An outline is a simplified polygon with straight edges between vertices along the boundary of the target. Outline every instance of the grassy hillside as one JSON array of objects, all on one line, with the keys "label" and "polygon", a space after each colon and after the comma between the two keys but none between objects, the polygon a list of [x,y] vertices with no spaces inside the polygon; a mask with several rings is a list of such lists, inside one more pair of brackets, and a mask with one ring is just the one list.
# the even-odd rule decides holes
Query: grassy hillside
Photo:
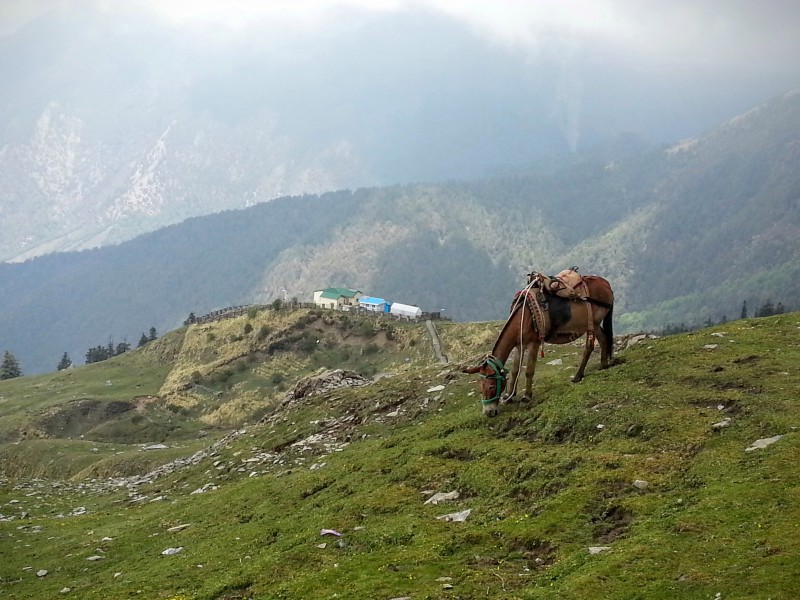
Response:
[{"label": "grassy hillside", "polygon": [[[5,472],[0,488],[0,589],[4,598],[40,597],[199,599],[288,598],[756,598],[791,599],[800,596],[800,485],[797,405],[800,313],[740,321],[686,335],[643,341],[620,354],[620,365],[599,372],[594,358],[582,384],[569,384],[581,348],[548,346],[537,376],[534,405],[505,405],[498,418],[482,416],[474,378],[459,373],[459,364],[490,349],[500,323],[443,324],[438,330],[450,365],[436,363],[423,325],[401,327],[387,338],[368,337],[366,344],[384,345],[363,363],[383,375],[367,386],[336,389],[283,403],[269,388],[270,372],[286,373],[286,389],[319,366],[343,345],[304,355],[295,327],[312,314],[253,316],[255,334],[262,324],[274,323],[271,355],[269,343],[234,339],[248,318],[173,333],[156,346],[122,357],[153,369],[122,393],[102,371],[122,367],[111,363],[72,371],[89,396],[90,380],[111,382],[109,397],[93,392],[102,401],[123,400],[142,389],[167,403],[180,402],[183,429],[161,449],[143,450],[136,444],[47,438],[6,441],[3,458],[68,453],[86,457],[62,478]],[[45,376],[0,383],[0,416],[22,421],[59,404],[40,390],[53,382]],[[262,407],[241,403],[234,431],[221,424],[217,403],[235,404],[261,376]],[[184,372],[191,369],[221,395],[212,400],[189,402]],[[256,351],[258,359],[223,383],[210,381],[216,371]],[[97,472],[111,461],[140,477],[111,478]],[[307,322],[332,341],[340,325],[321,321],[321,316]],[[206,437],[186,436],[189,425],[202,426]],[[144,478],[143,472],[178,458],[177,462]],[[756,440],[776,437],[773,444],[750,450]],[[470,511],[463,523],[440,517]],[[451,494],[449,500],[426,502],[438,493]]]}]

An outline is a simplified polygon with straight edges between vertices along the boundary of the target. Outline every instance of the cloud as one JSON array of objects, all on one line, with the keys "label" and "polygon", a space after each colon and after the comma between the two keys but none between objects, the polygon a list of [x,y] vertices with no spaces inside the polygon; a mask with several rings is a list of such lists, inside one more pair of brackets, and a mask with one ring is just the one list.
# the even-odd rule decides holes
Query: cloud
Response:
[{"label": "cloud", "polygon": [[[670,0],[539,0],[532,2],[516,0],[326,0],[127,0],[125,10],[151,10],[177,23],[243,27],[258,22],[281,26],[290,22],[307,27],[325,27],[331,20],[354,11],[384,11],[427,10],[443,13],[466,24],[482,36],[495,42],[515,46],[533,56],[564,45],[584,47],[596,44],[612,45],[643,62],[675,64],[690,60],[696,65],[719,66],[741,65],[747,68],[761,66],[771,69],[796,63],[796,56],[800,55],[800,3],[795,0]],[[114,10],[121,5],[113,0],[3,0],[0,4],[0,33],[9,31],[31,17],[58,6],[90,5],[105,10]]]}]

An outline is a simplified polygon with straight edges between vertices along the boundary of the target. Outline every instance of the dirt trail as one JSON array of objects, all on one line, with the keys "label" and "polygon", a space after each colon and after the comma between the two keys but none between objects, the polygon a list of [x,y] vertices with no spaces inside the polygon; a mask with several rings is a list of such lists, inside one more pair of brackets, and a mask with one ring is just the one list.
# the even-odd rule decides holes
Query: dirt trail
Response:
[{"label": "dirt trail", "polygon": [[430,335],[434,351],[439,362],[446,364],[449,362],[446,356],[442,351],[441,344],[438,334],[434,325],[431,320],[427,320],[426,325]]}]

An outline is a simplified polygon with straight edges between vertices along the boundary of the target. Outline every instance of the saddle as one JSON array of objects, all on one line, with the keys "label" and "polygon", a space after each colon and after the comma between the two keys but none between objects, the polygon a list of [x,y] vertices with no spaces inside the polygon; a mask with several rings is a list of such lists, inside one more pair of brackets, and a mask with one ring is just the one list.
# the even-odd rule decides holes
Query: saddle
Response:
[{"label": "saddle", "polygon": [[[538,296],[540,301],[532,304],[537,305],[534,314],[538,324],[540,332],[547,332],[542,338],[549,338],[549,328],[548,307],[545,296],[549,295],[556,296],[569,300],[585,302],[588,315],[587,345],[593,345],[594,334],[592,306],[596,302],[589,297],[589,290],[586,283],[578,272],[577,267],[573,266],[572,268],[563,270],[555,276],[549,276],[535,272],[528,273],[528,288],[539,288]],[[583,333],[575,333],[568,336],[570,341],[579,338]]]},{"label": "saddle", "polygon": [[588,288],[576,267],[563,270],[555,276],[549,276],[535,272],[528,273],[528,285],[533,284],[533,287],[538,287],[547,294],[553,295],[570,300],[587,301],[589,293]]}]

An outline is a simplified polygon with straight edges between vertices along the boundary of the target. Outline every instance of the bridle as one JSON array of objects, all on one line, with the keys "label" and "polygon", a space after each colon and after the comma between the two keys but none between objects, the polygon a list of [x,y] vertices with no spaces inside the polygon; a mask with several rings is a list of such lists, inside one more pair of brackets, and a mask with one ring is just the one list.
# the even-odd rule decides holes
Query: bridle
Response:
[{"label": "bridle", "polygon": [[490,354],[484,359],[484,363],[493,370],[493,374],[487,375],[483,374],[479,374],[481,378],[495,380],[495,395],[491,398],[485,398],[481,399],[481,403],[485,406],[489,405],[500,400],[502,394],[506,383],[506,376],[503,361],[496,357]]}]

